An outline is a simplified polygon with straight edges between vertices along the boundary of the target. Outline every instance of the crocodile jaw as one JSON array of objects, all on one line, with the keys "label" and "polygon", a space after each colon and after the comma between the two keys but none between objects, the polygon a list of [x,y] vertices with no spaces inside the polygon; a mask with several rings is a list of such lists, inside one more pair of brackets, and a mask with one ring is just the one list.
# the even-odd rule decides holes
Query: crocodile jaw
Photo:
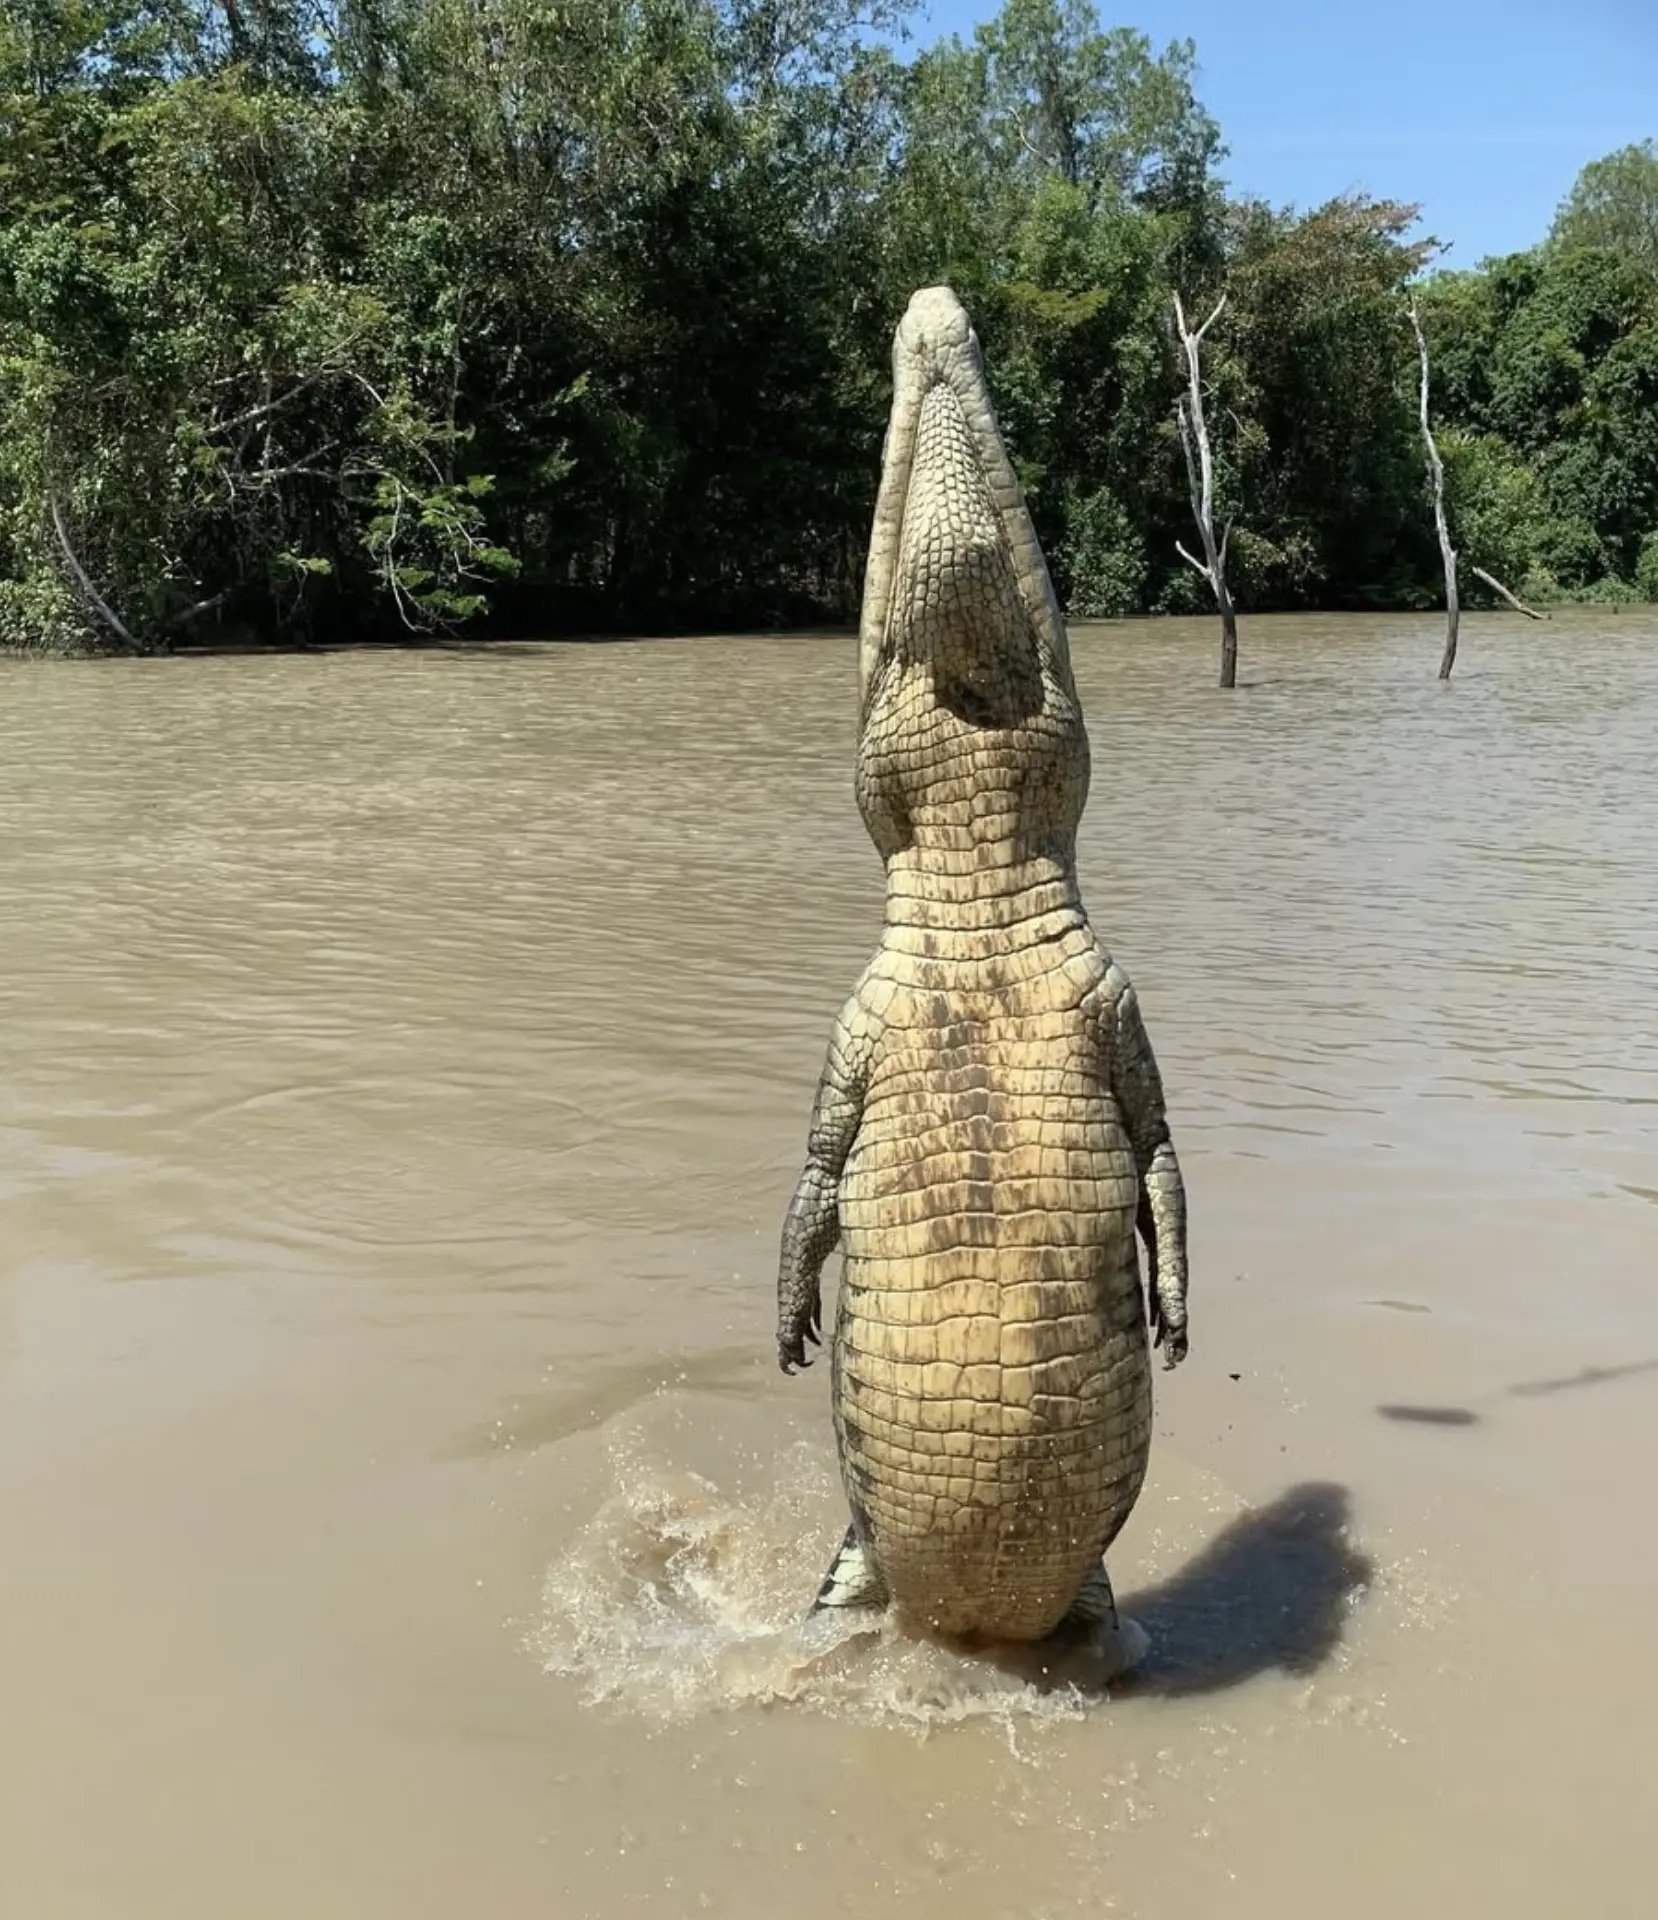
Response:
[{"label": "crocodile jaw", "polygon": [[1022,493],[995,420],[977,339],[961,304],[947,287],[918,291],[897,330],[893,353],[894,394],[867,570],[860,642],[862,713],[858,789],[865,822],[885,858],[926,838],[932,827],[961,827],[960,808],[995,734],[1016,761],[1028,742],[1029,771],[1041,777],[1016,784],[1031,796],[1026,818],[1001,812],[996,833],[1035,845],[1073,837],[1087,786],[1087,744],[1072,677],[1065,629]]}]

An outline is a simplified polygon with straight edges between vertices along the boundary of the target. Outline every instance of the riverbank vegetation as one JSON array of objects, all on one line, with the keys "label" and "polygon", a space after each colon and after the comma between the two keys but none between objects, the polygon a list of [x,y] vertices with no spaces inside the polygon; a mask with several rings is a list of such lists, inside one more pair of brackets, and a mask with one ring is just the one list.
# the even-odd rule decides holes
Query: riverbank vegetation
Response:
[{"label": "riverbank vegetation", "polygon": [[1434,412],[1454,538],[1464,558],[1532,596],[1658,597],[1658,153],[1636,147],[1586,170],[1547,241],[1531,252],[1447,274],[1409,207],[1360,197],[1295,211],[1229,195],[1222,134],[1194,93],[1195,49],[1102,27],[1091,0],[1013,0],[969,42],[908,43],[899,0],[20,0],[0,19],[0,645],[157,650],[197,641],[388,635],[449,624],[512,632],[841,617],[855,605],[885,410],[890,329],[915,286],[948,278],[976,316],[1005,425],[1065,604],[1077,615],[1196,610],[1214,597],[1176,547],[1193,529],[1176,409],[1184,375],[1172,304],[1205,314],[1226,296],[1202,358],[1231,593],[1242,609],[1430,606],[1443,589],[1417,431],[1416,356],[1403,290],[1413,283],[1434,365]]}]

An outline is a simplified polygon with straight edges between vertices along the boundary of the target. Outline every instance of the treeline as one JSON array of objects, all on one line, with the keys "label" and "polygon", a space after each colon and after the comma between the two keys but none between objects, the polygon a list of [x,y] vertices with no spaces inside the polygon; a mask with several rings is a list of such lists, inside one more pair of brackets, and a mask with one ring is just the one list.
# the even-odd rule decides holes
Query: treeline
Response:
[{"label": "treeline", "polygon": [[[1233,590],[1243,608],[1426,606],[1440,589],[1415,421],[1415,354],[1402,294],[1435,253],[1408,206],[1352,198],[1303,214],[1228,196],[1220,131],[1193,93],[1194,49],[1102,27],[1090,0],[1014,0],[968,44],[906,45],[900,0],[16,0],[0,19],[0,645],[153,649],[212,639],[376,636],[471,621],[483,631],[794,620],[855,606],[885,410],[890,329],[915,286],[947,278],[976,315],[1004,419],[1065,604],[1078,615],[1201,607],[1207,589],[1175,553],[1192,529],[1176,421],[1172,297],[1228,304],[1205,349]],[[1421,287],[1455,535],[1466,559],[1530,593],[1658,591],[1658,159],[1649,145],[1589,169],[1547,246]]]}]

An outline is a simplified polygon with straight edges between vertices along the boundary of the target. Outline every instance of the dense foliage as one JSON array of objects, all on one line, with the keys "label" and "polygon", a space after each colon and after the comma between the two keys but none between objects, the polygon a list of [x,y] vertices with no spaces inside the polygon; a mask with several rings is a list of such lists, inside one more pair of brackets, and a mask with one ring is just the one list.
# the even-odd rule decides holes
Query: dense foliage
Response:
[{"label": "dense foliage", "polygon": [[[1190,607],[1207,591],[1174,552],[1191,523],[1175,422],[1170,296],[1229,303],[1205,350],[1235,591],[1243,607],[1427,604],[1439,587],[1414,419],[1415,360],[1401,293],[1432,255],[1408,207],[1348,198],[1307,214],[1227,198],[1219,131],[1193,94],[1194,49],[1102,28],[1091,0],[1012,0],[973,38],[916,50],[899,40],[906,0],[13,0],[0,18],[0,644],[158,649],[192,640],[389,634],[475,620],[497,629],[794,618],[854,605],[880,444],[890,328],[914,286],[947,277],[967,300],[986,341],[1004,420],[1066,603],[1079,614]],[[1546,247],[1423,289],[1456,535],[1469,560],[1535,590],[1623,582],[1658,597],[1658,164],[1648,146],[1590,168]]]}]

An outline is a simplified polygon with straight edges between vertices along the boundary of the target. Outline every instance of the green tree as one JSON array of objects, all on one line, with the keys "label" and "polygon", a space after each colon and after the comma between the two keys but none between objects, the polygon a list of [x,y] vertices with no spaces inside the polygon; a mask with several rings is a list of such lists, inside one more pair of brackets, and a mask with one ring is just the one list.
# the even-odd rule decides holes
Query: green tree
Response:
[{"label": "green tree", "polygon": [[1066,610],[1080,617],[1109,617],[1137,612],[1143,604],[1147,564],[1143,538],[1126,509],[1105,486],[1069,503],[1065,548],[1061,552],[1068,589]]},{"label": "green tree", "polygon": [[1618,253],[1658,277],[1658,144],[1649,139],[1623,148],[1585,166],[1557,214],[1550,236],[1550,245],[1561,252],[1585,247]]},{"label": "green tree", "polygon": [[[0,15],[0,639],[25,645],[166,647],[187,636],[348,631],[361,637],[474,620],[502,627],[761,620],[848,613],[855,604],[887,388],[890,328],[916,285],[948,278],[976,315],[1007,433],[1063,598],[1079,613],[1186,607],[1197,586],[1174,553],[1190,512],[1174,423],[1170,299],[1229,303],[1205,350],[1221,504],[1244,605],[1413,604],[1435,591],[1398,294],[1426,257],[1406,207],[1349,198],[1305,214],[1226,197],[1219,132],[1195,93],[1195,50],[1103,25],[1093,0],[1012,0],[968,41],[947,38],[904,58],[905,0],[19,0]],[[1637,148],[1588,169],[1551,245],[1422,286],[1458,536],[1474,563],[1566,592],[1651,579],[1658,517],[1658,283],[1636,218],[1652,153]]]},{"label": "green tree", "polygon": [[1121,199],[1180,169],[1208,170],[1220,153],[1219,129],[1197,102],[1192,87],[1196,50],[1190,41],[1174,42],[1158,57],[1146,35],[1129,28],[1103,30],[1093,0],[1007,0],[1000,14],[976,33],[988,67],[988,97],[993,127],[1015,163],[1055,171],[1069,184]]},{"label": "green tree", "polygon": [[1304,214],[1246,209],[1234,237],[1228,284],[1232,298],[1216,338],[1216,368],[1230,416],[1242,539],[1236,546],[1240,599],[1279,604],[1394,604],[1430,567],[1419,530],[1421,473],[1414,435],[1414,357],[1401,326],[1400,291],[1422,264],[1433,243],[1409,238],[1417,209],[1351,195]]}]

